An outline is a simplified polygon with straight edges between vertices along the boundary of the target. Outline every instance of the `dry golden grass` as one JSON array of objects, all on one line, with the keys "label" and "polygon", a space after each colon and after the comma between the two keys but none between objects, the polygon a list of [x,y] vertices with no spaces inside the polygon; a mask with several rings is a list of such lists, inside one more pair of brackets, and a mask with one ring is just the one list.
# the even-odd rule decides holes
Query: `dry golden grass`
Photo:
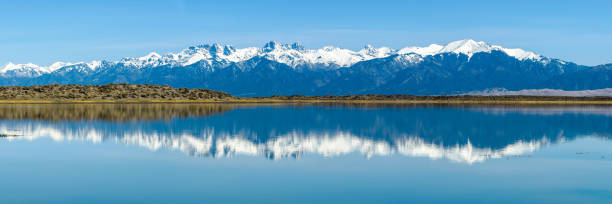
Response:
[{"label": "dry golden grass", "polygon": [[170,104],[154,103],[150,104],[132,103],[127,104],[123,103],[106,103],[102,104],[88,103],[69,103],[63,104],[53,103],[51,104],[0,104],[0,118],[13,120],[32,119],[53,121],[68,120],[94,120],[98,119],[112,121],[137,120],[150,120],[171,119],[177,117],[193,117],[208,116],[225,113],[231,110],[239,105],[225,104]]}]

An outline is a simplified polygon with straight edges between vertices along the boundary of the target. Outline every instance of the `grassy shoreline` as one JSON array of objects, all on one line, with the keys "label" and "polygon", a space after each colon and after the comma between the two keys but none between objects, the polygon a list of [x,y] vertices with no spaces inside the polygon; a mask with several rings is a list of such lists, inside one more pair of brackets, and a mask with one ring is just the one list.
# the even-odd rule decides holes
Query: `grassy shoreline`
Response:
[{"label": "grassy shoreline", "polygon": [[570,105],[612,105],[612,100],[590,100],[586,99],[574,100],[553,100],[544,98],[536,100],[532,99],[481,100],[477,99],[461,99],[442,100],[431,99],[427,100],[411,99],[286,99],[264,98],[233,98],[229,99],[217,99],[195,100],[182,99],[166,100],[152,99],[98,100],[60,100],[38,99],[10,100],[0,100],[0,104],[123,104],[145,104],[149,103],[160,104],[172,104],[176,103],[195,104],[199,103],[203,104],[224,103],[233,104],[237,103],[254,104],[308,104],[331,103],[362,104],[542,104],[561,105],[565,104]]},{"label": "grassy shoreline", "polygon": [[259,97],[237,97],[224,92],[205,89],[174,88],[166,85],[117,84],[95,85],[67,85],[53,84],[51,85],[31,86],[27,87],[21,86],[0,86],[0,104],[113,104],[180,103],[222,103],[245,104],[316,104],[325,103],[348,104],[579,104],[612,105],[612,97],[580,97],[558,96],[489,96],[467,95],[438,95],[426,96],[404,95],[400,94],[392,95],[369,94],[365,95],[343,95],[307,96],[299,95]]}]

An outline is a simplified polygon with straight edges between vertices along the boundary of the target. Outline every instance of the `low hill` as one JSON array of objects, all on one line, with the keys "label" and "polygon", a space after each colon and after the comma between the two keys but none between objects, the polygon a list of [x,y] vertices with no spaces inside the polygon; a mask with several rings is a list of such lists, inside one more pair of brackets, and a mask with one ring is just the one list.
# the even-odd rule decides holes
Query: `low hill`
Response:
[{"label": "low hill", "polygon": [[63,85],[55,84],[53,85],[29,86],[16,86],[0,87],[0,100],[111,100],[134,99],[164,99],[191,100],[220,99],[231,98],[231,95],[223,92],[206,89],[173,88],[166,85],[161,86],[157,85],[116,84],[98,85]]}]

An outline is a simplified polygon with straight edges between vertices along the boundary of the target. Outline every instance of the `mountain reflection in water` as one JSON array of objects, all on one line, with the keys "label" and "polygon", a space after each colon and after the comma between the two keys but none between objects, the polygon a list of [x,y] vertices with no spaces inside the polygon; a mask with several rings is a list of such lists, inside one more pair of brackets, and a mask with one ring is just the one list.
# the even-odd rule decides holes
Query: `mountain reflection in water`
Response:
[{"label": "mountain reflection in water", "polygon": [[405,105],[328,105],[306,106],[281,105],[206,104],[49,104],[45,105],[0,105],[0,135],[19,135],[19,137],[7,137],[2,140],[33,140],[43,138],[50,138],[56,141],[118,142],[128,145],[137,145],[153,150],[167,149],[183,151],[187,154],[206,157],[225,157],[235,155],[265,156],[271,159],[291,157],[298,158],[306,153],[329,157],[358,152],[368,157],[398,155],[436,159],[446,159],[454,162],[469,163],[480,162],[490,159],[529,154],[544,146],[588,136],[609,139],[612,131],[612,108],[604,106],[558,106],[548,107],[526,106],[427,106]]}]

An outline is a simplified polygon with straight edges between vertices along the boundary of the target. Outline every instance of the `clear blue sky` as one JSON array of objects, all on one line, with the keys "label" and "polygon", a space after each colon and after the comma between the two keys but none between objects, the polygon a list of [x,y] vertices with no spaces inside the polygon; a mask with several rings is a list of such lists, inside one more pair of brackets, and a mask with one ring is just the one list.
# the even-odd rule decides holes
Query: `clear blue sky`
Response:
[{"label": "clear blue sky", "polygon": [[261,47],[266,41],[300,42],[307,48],[318,48],[325,45],[332,45],[356,50],[367,44],[397,48],[408,46],[422,46],[434,43],[443,44],[456,40],[468,38],[512,48],[521,48],[544,55],[588,65],[612,63],[612,1],[391,1],[379,0],[321,1],[317,0],[301,1],[190,1],[186,0],[146,1],[70,1],[0,1],[0,67],[8,62],[21,63],[31,62],[45,66],[56,61],[116,60],[128,56],[141,56],[153,51],[164,53],[171,51],[175,52],[190,45],[215,42],[239,47],[254,46]]}]

